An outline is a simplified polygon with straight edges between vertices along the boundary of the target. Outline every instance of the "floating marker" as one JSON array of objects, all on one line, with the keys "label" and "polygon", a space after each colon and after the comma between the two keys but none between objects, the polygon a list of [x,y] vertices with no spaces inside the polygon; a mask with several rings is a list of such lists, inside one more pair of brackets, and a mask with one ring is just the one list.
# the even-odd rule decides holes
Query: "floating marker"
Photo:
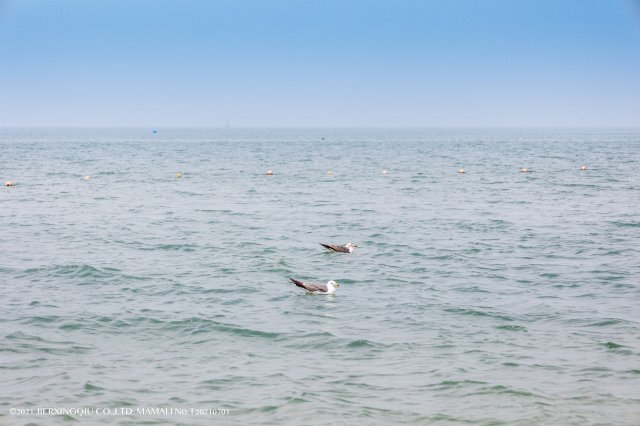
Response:
[{"label": "floating marker", "polygon": [[267,169],[266,175],[271,176],[275,173],[270,169],[268,171]]},{"label": "floating marker", "polygon": [[333,172],[330,168],[327,172],[328,177],[329,176],[333,176]]},{"label": "floating marker", "polygon": [[91,176],[87,175],[82,178],[87,181],[90,180],[91,180]]},{"label": "floating marker", "polygon": [[178,178],[182,177],[182,173],[178,172],[176,174],[176,178]]},{"label": "floating marker", "polygon": [[457,173],[462,174],[466,173],[465,172],[465,170],[463,168],[459,168],[461,169],[458,169]]},{"label": "floating marker", "polygon": [[529,171],[529,169],[525,167],[526,168],[521,168],[520,172],[523,173],[528,173]]},{"label": "floating marker", "polygon": [[382,173],[383,175],[387,175],[388,173],[388,171],[387,170],[383,170]]}]

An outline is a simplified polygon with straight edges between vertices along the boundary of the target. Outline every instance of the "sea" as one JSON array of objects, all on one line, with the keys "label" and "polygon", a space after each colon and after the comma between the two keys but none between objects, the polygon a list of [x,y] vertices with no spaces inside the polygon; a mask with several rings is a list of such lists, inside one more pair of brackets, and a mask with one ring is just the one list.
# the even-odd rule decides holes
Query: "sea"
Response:
[{"label": "sea", "polygon": [[[189,128],[1,128],[0,133],[0,424],[14,425],[110,424],[259,425],[640,425],[640,129],[421,129]],[[311,295],[289,282],[290,277],[321,284],[333,279],[341,285],[334,295]],[[359,246],[352,255],[328,252],[319,243],[349,243]]]}]

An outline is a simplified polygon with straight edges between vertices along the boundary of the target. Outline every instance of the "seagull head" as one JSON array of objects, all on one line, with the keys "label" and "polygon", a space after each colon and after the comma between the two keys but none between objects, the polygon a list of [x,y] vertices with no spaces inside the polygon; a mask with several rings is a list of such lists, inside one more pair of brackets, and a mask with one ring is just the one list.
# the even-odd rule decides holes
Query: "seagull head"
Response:
[{"label": "seagull head", "polygon": [[339,284],[332,280],[327,282],[327,287],[336,289],[335,288],[339,287]]},{"label": "seagull head", "polygon": [[353,243],[349,242],[350,243],[345,244],[345,247],[352,249],[357,247],[357,245]]}]

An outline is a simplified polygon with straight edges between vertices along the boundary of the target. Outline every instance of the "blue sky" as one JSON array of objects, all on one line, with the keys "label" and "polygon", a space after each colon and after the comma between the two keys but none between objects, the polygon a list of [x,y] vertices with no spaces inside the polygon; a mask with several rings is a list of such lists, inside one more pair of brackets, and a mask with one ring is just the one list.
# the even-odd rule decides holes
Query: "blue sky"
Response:
[{"label": "blue sky", "polygon": [[233,126],[415,126],[419,127],[568,126],[640,126],[640,2],[633,0],[484,0],[387,0],[211,0],[207,1],[125,0],[0,0],[0,126],[222,126],[228,121]]}]

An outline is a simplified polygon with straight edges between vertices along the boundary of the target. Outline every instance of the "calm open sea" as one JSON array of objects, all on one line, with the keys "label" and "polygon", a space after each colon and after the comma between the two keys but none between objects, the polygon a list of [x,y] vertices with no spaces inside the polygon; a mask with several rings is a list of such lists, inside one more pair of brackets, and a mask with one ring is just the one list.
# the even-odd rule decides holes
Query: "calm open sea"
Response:
[{"label": "calm open sea", "polygon": [[[64,424],[74,419],[91,424],[375,424],[640,424],[640,130],[521,130],[159,129],[156,135],[149,129],[0,129],[0,179],[16,184],[0,190],[0,424]],[[321,282],[333,279],[341,284],[335,297],[307,295],[287,281],[289,277]],[[11,409],[44,408],[110,409],[112,414],[66,415],[11,413]],[[136,412],[139,407],[224,410],[197,415]],[[326,253],[318,242],[349,243],[360,246],[353,255]],[[134,415],[113,415],[124,407],[134,409]]]}]

